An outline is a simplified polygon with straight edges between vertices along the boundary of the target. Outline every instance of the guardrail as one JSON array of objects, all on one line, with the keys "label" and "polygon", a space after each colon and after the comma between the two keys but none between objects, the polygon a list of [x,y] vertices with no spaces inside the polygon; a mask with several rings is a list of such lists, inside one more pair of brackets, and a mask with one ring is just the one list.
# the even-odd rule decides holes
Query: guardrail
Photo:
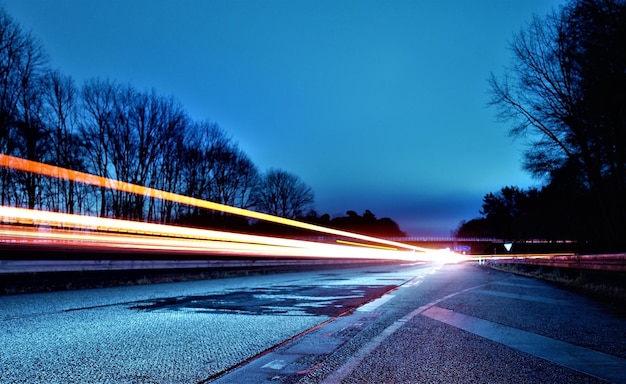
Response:
[{"label": "guardrail", "polygon": [[339,268],[362,265],[372,265],[383,260],[335,259],[262,259],[238,258],[236,259],[187,260],[65,260],[0,260],[0,295],[9,294],[53,291],[71,289],[108,287],[112,286],[208,279],[305,270],[312,269]]},{"label": "guardrail", "polygon": [[556,255],[552,256],[540,255],[521,255],[517,256],[492,258],[488,257],[479,260],[479,262],[484,262],[490,264],[512,264],[534,266],[541,266],[557,268],[561,268],[602,271],[619,272],[626,272],[626,254],[597,254],[595,255]]},{"label": "guardrail", "polygon": [[366,262],[373,263],[378,262],[374,260],[348,259],[256,259],[242,258],[238,259],[185,260],[0,260],[0,275],[6,274],[65,272],[145,270],[175,270],[239,268],[310,266],[323,266],[331,264],[358,264]]}]

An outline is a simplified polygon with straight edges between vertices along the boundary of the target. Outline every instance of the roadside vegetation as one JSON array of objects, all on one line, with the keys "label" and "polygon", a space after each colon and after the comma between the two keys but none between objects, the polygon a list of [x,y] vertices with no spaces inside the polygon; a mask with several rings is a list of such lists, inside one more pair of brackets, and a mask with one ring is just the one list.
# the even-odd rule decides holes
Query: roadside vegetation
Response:
[{"label": "roadside vegetation", "polygon": [[[626,308],[626,274],[617,272],[612,272],[557,268],[551,268],[529,265],[494,263],[489,265],[489,267],[495,269],[533,278],[549,281],[568,289],[577,291],[602,301],[624,308]],[[626,315],[625,311],[622,315]]]},{"label": "roadside vegetation", "polygon": [[511,240],[532,238],[576,240],[594,251],[626,251],[626,133],[626,0],[571,0],[544,17],[536,16],[514,36],[510,44],[512,56],[510,65],[499,75],[492,74],[488,84],[492,105],[497,111],[499,118],[508,123],[509,134],[528,143],[524,156],[524,168],[543,183],[543,187],[524,190],[511,185],[485,195],[480,217],[460,224],[455,233],[461,237],[482,236],[505,238]]}]

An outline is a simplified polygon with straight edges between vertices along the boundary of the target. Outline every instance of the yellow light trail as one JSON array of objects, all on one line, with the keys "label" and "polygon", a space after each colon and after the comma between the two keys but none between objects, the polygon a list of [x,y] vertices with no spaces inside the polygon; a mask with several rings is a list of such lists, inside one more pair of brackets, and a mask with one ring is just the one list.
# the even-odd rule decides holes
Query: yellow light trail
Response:
[{"label": "yellow light trail", "polygon": [[371,248],[382,249],[397,251],[397,248],[388,247],[384,246],[379,246],[368,244],[361,243],[349,241],[340,240],[336,240],[337,243],[365,247]]},{"label": "yellow light trail", "polygon": [[[101,248],[112,248],[177,251],[248,256],[294,257],[318,257],[372,259],[405,260],[418,261],[414,252],[403,252],[315,242],[192,228],[95,217],[0,206],[0,219],[9,225],[0,226],[0,242],[16,244],[51,244],[69,246],[81,246]],[[67,231],[64,227],[79,229],[78,231]],[[33,225],[37,227],[26,227],[22,225]]]},{"label": "yellow light trail", "polygon": [[60,179],[70,180],[90,185],[146,196],[193,206],[276,223],[317,232],[346,237],[376,243],[388,245],[398,248],[430,253],[430,248],[419,247],[360,234],[320,226],[249,210],[230,206],[155,189],[103,177],[28,160],[0,153],[0,166]]}]

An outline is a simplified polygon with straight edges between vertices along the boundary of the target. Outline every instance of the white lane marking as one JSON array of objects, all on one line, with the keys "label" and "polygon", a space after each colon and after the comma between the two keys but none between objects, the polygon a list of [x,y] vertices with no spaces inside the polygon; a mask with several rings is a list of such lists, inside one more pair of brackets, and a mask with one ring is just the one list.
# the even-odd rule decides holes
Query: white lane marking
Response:
[{"label": "white lane marking", "polygon": [[388,337],[412,318],[420,314],[429,308],[434,306],[441,302],[459,294],[475,289],[487,286],[488,284],[481,285],[465,289],[448,295],[418,308],[396,321],[381,332],[380,334],[373,338],[352,356],[347,362],[334,372],[325,378],[321,383],[324,384],[334,384],[342,382],[361,362],[368,355],[384,341]]},{"label": "white lane marking", "polygon": [[370,312],[374,310],[394,297],[395,297],[395,295],[389,294],[387,294],[362,306],[358,308],[357,309],[358,312]]},{"label": "white lane marking", "polygon": [[[370,312],[377,308],[391,299],[396,296],[392,294],[387,294],[377,299],[362,306],[357,309],[358,312]],[[413,278],[400,286],[399,288],[403,288],[412,287],[420,284],[424,280],[424,273]]]},{"label": "white lane marking", "polygon": [[423,276],[419,276],[406,283],[399,287],[401,288],[405,288],[412,287],[418,285],[422,282],[423,282]]},{"label": "white lane marking", "polygon": [[280,370],[284,368],[287,364],[288,363],[284,360],[275,360],[266,364],[261,367],[263,369],[267,369]]},{"label": "white lane marking", "polygon": [[467,315],[439,307],[434,306],[421,313],[423,315],[515,349],[589,375],[615,383],[626,383],[626,360],[610,355],[554,339]]},{"label": "white lane marking", "polygon": [[427,270],[423,271],[419,274],[400,286],[399,288],[407,288],[415,286],[423,282],[424,278],[429,274],[431,274],[437,271],[440,267],[435,267],[437,268],[431,268]]}]

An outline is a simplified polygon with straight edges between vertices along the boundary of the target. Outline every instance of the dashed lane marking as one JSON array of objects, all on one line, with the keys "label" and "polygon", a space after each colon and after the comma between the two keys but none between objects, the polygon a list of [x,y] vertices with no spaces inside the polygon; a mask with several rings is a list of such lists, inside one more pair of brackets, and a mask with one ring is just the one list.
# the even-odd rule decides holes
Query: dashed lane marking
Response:
[{"label": "dashed lane marking", "polygon": [[261,368],[264,369],[280,370],[284,368],[287,364],[288,363],[284,360],[274,360],[262,366]]},{"label": "dashed lane marking", "polygon": [[395,297],[395,295],[389,294],[387,294],[360,307],[355,311],[360,312],[371,312],[394,297]]}]

